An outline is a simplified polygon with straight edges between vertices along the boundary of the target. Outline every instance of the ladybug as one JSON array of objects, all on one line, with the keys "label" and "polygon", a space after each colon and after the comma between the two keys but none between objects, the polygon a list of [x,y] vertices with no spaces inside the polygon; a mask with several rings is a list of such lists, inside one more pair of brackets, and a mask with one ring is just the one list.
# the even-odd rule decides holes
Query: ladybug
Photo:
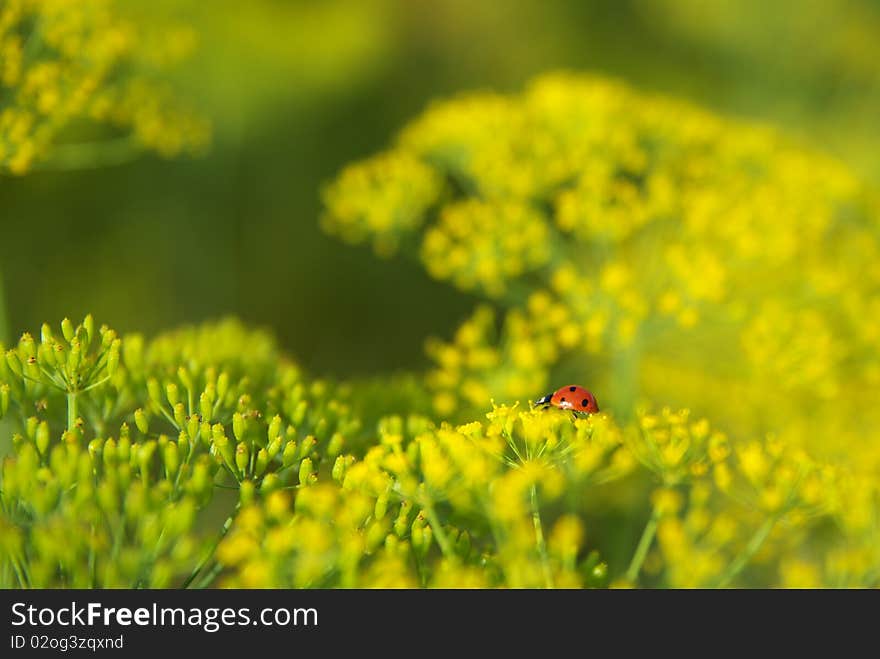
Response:
[{"label": "ladybug", "polygon": [[552,406],[564,410],[569,410],[576,413],[580,413],[591,414],[599,412],[598,404],[594,395],[586,389],[578,385],[568,385],[544,396],[535,402],[535,406]]}]

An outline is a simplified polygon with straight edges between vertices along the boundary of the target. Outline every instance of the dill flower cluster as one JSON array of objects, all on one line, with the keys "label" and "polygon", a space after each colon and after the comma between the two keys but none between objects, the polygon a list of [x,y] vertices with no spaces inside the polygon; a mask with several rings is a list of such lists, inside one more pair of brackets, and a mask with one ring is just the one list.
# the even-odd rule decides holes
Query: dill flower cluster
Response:
[{"label": "dill flower cluster", "polygon": [[[228,507],[229,525],[237,508],[271,492],[311,481],[356,435],[360,425],[326,382],[304,380],[297,366],[282,358],[269,336],[247,330],[234,320],[176,330],[147,342],[139,334],[121,338],[89,316],[78,326],[65,319],[59,333],[44,324],[39,341],[26,332],[0,363],[0,416],[19,430],[12,435],[12,451],[0,468],[0,526],[2,530],[2,584],[23,587],[153,587],[210,582],[219,570],[213,557],[218,534],[196,534],[194,528],[214,511]],[[235,491],[231,500],[215,502],[216,492]]]},{"label": "dill flower cluster", "polygon": [[[115,0],[6,0],[0,8],[0,98],[4,103],[0,115],[0,171],[22,174],[41,161],[55,157],[78,163],[86,152],[93,157],[111,156],[124,148],[130,151],[146,148],[167,156],[200,149],[208,142],[210,130],[207,122],[180,100],[158,74],[174,66],[193,49],[195,36],[191,29],[177,25],[152,25]],[[83,143],[78,135],[90,124],[111,127],[111,137]]]},{"label": "dill flower cluster", "polygon": [[[437,415],[465,419],[483,407],[487,398],[502,400],[535,399],[553,382],[586,380],[620,418],[631,417],[636,403],[643,400],[696,409],[739,438],[774,431],[820,455],[847,460],[857,446],[862,466],[879,467],[878,408],[868,400],[880,381],[876,318],[880,289],[877,197],[841,164],[781,136],[769,128],[724,119],[674,99],[638,93],[621,83],[600,77],[555,72],[535,79],[522,94],[473,93],[436,103],[404,128],[388,151],[348,167],[326,188],[324,226],[353,240],[400,244],[433,276],[486,300],[450,339],[430,339],[426,350],[436,365],[427,378]],[[415,171],[437,182],[414,203],[398,203],[392,190],[412,190],[408,177]],[[383,194],[360,198],[350,181],[381,177]],[[370,217],[405,215],[408,219],[376,231]],[[398,179],[382,165],[391,159],[413,163]]]},{"label": "dill flower cluster", "polygon": [[[0,585],[7,587],[512,587],[877,585],[880,558],[880,508],[876,482],[854,471],[817,460],[773,434],[736,441],[687,409],[636,410],[633,421],[620,422],[606,412],[576,419],[568,412],[500,404],[464,423],[438,422],[420,414],[386,414],[365,424],[357,402],[365,391],[371,405],[379,400],[379,382],[338,384],[309,378],[279,351],[270,337],[231,320],[174,330],[148,341],[136,334],[122,337],[88,316],[78,326],[65,319],[58,331],[44,324],[38,340],[26,332],[0,363],[0,424],[11,429],[11,449],[0,465]],[[412,381],[397,379],[386,406],[401,404]]]}]

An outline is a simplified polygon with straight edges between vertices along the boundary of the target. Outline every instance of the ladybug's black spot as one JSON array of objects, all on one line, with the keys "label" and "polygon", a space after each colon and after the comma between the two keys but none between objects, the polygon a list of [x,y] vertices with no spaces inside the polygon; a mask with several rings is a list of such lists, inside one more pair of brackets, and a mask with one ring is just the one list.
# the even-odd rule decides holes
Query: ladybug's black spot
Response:
[{"label": "ladybug's black spot", "polygon": [[582,404],[583,407],[587,407],[589,402],[588,399],[584,399],[581,404]]},{"label": "ladybug's black spot", "polygon": [[563,396],[561,399],[561,402],[565,402],[566,400],[565,396],[564,398]]},{"label": "ladybug's black spot", "polygon": [[571,386],[569,389],[570,392],[572,392],[576,391],[576,386]]}]

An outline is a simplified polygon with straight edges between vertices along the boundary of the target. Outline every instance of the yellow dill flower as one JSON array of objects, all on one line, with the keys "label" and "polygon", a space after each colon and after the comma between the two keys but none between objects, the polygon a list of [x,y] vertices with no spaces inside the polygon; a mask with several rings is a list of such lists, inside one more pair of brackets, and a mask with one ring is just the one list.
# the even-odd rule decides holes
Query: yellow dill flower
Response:
[{"label": "yellow dill flower", "polygon": [[[65,166],[100,163],[102,157],[118,158],[121,144],[130,154],[146,147],[168,157],[201,150],[211,138],[209,124],[173,94],[161,76],[191,52],[196,40],[191,28],[178,25],[152,25],[133,14],[131,8],[113,0],[46,0],[37,2],[6,2],[0,9],[0,92],[8,101],[0,114],[0,171],[22,174],[43,160],[56,159]],[[110,139],[80,145],[61,143],[66,128],[79,123],[92,123],[123,131],[122,141]]]},{"label": "yellow dill flower", "polygon": [[[603,406],[625,417],[640,399],[690,407],[710,416],[733,442],[774,431],[816,454],[845,461],[856,445],[866,470],[880,464],[873,433],[880,417],[866,395],[880,379],[876,311],[880,281],[877,196],[837,162],[782,137],[770,129],[725,119],[674,99],[640,93],[619,82],[596,76],[554,72],[536,78],[519,94],[477,93],[437,102],[403,129],[390,152],[448,183],[447,195],[427,197],[420,216],[395,233],[433,276],[494,299],[501,312],[478,309],[451,341],[431,340],[427,351],[437,366],[426,378],[438,412],[464,421],[489,398],[519,400],[540,396],[556,373],[584,372],[601,387]],[[694,477],[710,468],[692,457],[691,440],[673,439],[653,456],[671,468],[678,462]],[[344,184],[344,174],[334,183],[334,204],[360,197],[359,186]],[[362,220],[351,233],[366,241],[379,235]],[[716,441],[709,448],[711,462],[724,461],[724,444]]]}]

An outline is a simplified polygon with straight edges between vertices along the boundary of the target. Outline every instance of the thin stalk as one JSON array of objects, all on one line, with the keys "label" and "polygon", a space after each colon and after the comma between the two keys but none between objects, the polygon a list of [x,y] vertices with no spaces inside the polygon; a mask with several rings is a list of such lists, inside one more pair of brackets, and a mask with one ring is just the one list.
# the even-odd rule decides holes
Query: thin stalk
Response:
[{"label": "thin stalk", "polygon": [[769,517],[759,528],[752,537],[744,548],[738,555],[721,576],[717,587],[722,588],[727,587],[730,583],[746,566],[751,559],[757,552],[763,544],[777,521],[777,517]]},{"label": "thin stalk", "polygon": [[660,517],[658,511],[654,509],[644,529],[630,564],[625,574],[626,580],[634,584],[637,580],[643,564],[655,535]]},{"label": "thin stalk", "polygon": [[78,392],[74,391],[68,391],[67,396],[67,427],[68,431],[72,431],[75,427],[77,416],[77,398]]},{"label": "thin stalk", "polygon": [[17,560],[14,555],[10,555],[10,562],[17,577],[21,588],[25,589],[29,588],[29,584],[24,574],[24,572],[21,566],[20,567]]},{"label": "thin stalk", "polygon": [[209,551],[183,583],[181,589],[187,589],[213,557],[217,548],[230,529],[235,517],[240,509],[241,503],[237,503],[233,512],[226,520],[223,525],[221,532]]},{"label": "thin stalk", "polygon": [[209,586],[220,573],[223,569],[223,565],[217,562],[196,585],[195,588],[199,589],[203,589]]},{"label": "thin stalk", "polygon": [[550,567],[549,559],[538,502],[536,485],[532,485],[530,495],[533,525],[535,530],[536,544],[541,560],[545,583],[545,588],[554,588],[552,573]]},{"label": "thin stalk", "polygon": [[9,322],[2,272],[0,272],[0,343],[6,344],[11,339]]},{"label": "thin stalk", "polygon": [[432,528],[442,552],[445,557],[455,561],[456,557],[431,503],[429,501],[421,502]]}]

